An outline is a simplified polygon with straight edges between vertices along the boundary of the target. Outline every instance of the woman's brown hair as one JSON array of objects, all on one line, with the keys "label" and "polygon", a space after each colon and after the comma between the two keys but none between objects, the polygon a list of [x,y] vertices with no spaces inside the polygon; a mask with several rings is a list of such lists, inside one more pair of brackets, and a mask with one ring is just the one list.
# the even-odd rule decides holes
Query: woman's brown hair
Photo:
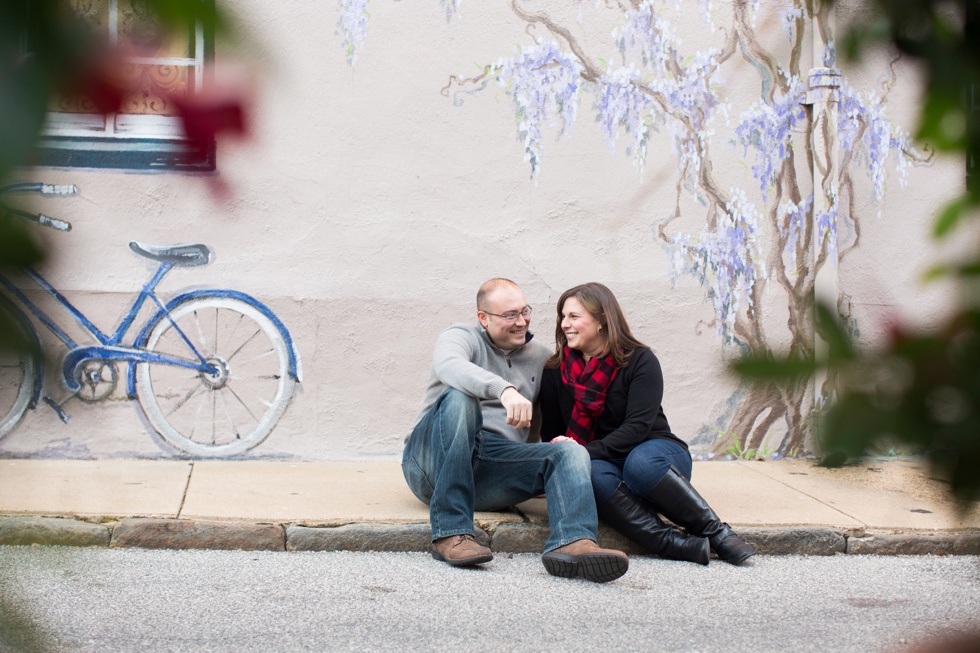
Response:
[{"label": "woman's brown hair", "polygon": [[556,346],[555,354],[547,361],[546,367],[551,368],[559,367],[562,361],[564,348],[567,344],[567,339],[561,327],[564,303],[571,297],[575,297],[590,315],[601,324],[605,346],[604,351],[612,355],[617,368],[625,367],[634,350],[647,347],[643,343],[637,340],[632,334],[617,300],[612,292],[605,285],[595,282],[590,282],[572,288],[564,292],[557,303]]}]

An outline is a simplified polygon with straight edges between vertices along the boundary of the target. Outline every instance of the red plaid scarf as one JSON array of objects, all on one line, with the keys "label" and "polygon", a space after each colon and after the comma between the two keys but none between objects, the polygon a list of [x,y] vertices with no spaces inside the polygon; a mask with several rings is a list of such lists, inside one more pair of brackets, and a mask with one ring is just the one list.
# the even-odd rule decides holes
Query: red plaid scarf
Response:
[{"label": "red plaid scarf", "polygon": [[603,410],[606,397],[606,392],[616,375],[617,371],[612,354],[603,358],[593,357],[587,364],[582,353],[566,346],[563,350],[563,356],[560,368],[563,383],[570,389],[575,401],[567,429],[566,436],[583,445],[594,440],[594,423]]}]

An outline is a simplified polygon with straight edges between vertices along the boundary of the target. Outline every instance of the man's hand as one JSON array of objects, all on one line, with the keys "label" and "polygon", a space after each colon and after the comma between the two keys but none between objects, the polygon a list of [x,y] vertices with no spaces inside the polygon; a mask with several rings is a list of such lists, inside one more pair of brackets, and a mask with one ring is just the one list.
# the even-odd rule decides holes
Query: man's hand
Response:
[{"label": "man's hand", "polygon": [[505,389],[500,396],[500,401],[505,408],[507,417],[506,423],[520,429],[529,427],[531,423],[532,413],[532,403],[520,394],[515,387],[511,386]]}]

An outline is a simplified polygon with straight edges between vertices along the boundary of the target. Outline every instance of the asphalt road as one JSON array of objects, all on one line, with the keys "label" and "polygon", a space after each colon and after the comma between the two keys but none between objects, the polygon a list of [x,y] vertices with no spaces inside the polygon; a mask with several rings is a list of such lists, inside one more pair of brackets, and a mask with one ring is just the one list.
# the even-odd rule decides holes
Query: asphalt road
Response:
[{"label": "asphalt road", "polygon": [[548,577],[537,555],[500,555],[484,569],[455,569],[419,553],[276,553],[36,547],[0,547],[0,598],[6,609],[6,650],[18,650],[11,642],[22,631],[11,631],[13,605],[44,633],[33,649],[54,651],[547,651],[834,652],[901,651],[933,634],[961,631],[980,624],[980,557],[757,557],[750,567],[737,568],[715,561],[708,567],[634,556],[627,576],[606,585]]}]

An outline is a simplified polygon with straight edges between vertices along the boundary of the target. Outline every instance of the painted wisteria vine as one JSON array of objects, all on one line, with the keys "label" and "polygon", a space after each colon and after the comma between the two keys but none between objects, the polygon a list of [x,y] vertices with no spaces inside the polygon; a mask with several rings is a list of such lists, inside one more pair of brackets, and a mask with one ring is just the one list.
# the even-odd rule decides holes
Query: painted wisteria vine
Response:
[{"label": "painted wisteria vine", "polygon": [[563,131],[567,131],[575,121],[582,82],[582,67],[574,56],[561,51],[555,42],[546,42],[526,49],[511,59],[502,60],[493,68],[500,85],[506,88],[513,99],[518,123],[518,137],[525,145],[525,159],[530,163],[532,175],[537,171],[540,161],[543,127],[549,123],[559,123]]},{"label": "painted wisteria vine", "polygon": [[353,67],[366,38],[369,15],[368,10],[368,0],[340,0],[340,15],[338,19],[337,28],[343,39],[342,44],[346,54],[347,63]]},{"label": "painted wisteria vine", "polygon": [[[652,215],[657,241],[671,253],[671,275],[692,274],[705,289],[714,309],[714,326],[722,342],[759,355],[786,348],[798,355],[811,356],[814,348],[811,307],[817,273],[828,256],[842,257],[858,245],[861,230],[854,192],[856,175],[868,175],[876,202],[883,198],[890,165],[900,174],[918,157],[907,134],[887,117],[884,89],[860,92],[844,80],[835,90],[838,100],[837,133],[831,136],[840,152],[837,177],[818,187],[810,175],[814,144],[807,139],[815,120],[809,105],[807,71],[802,68],[814,3],[792,0],[766,4],[765,11],[774,11],[790,43],[776,52],[755,32],[762,6],[750,0],[735,0],[723,6],[732,13],[722,25],[709,0],[682,12],[680,0],[599,0],[591,11],[614,11],[623,17],[603,52],[589,52],[579,37],[583,1],[577,0],[580,25],[564,24],[537,3],[509,0],[510,9],[527,27],[527,43],[487,66],[477,78],[452,77],[444,95],[475,91],[496,82],[511,98],[519,137],[533,179],[546,170],[545,133],[568,135],[581,114],[589,111],[613,148],[624,147],[642,176],[651,137],[669,138],[677,166],[673,213]],[[802,385],[793,390],[758,384],[740,388],[708,439],[695,444],[716,452],[756,450],[782,455],[803,451],[814,402],[813,389]],[[737,116],[726,95],[724,72],[739,60],[759,77],[738,82],[762,89],[757,100]],[[342,28],[350,63],[363,42],[366,27],[354,19],[366,13],[366,0],[341,0]],[[681,21],[696,13],[703,17],[705,30],[717,41],[714,47],[688,52],[679,36]],[[772,333],[773,321],[764,321],[765,302],[784,297],[788,332]],[[835,67],[833,36],[826,38],[819,66]],[[749,174],[726,167],[712,165],[721,158],[740,158]],[[450,16],[460,12],[459,1],[442,0]],[[693,211],[699,211],[696,230],[679,226],[692,224]]]}]

